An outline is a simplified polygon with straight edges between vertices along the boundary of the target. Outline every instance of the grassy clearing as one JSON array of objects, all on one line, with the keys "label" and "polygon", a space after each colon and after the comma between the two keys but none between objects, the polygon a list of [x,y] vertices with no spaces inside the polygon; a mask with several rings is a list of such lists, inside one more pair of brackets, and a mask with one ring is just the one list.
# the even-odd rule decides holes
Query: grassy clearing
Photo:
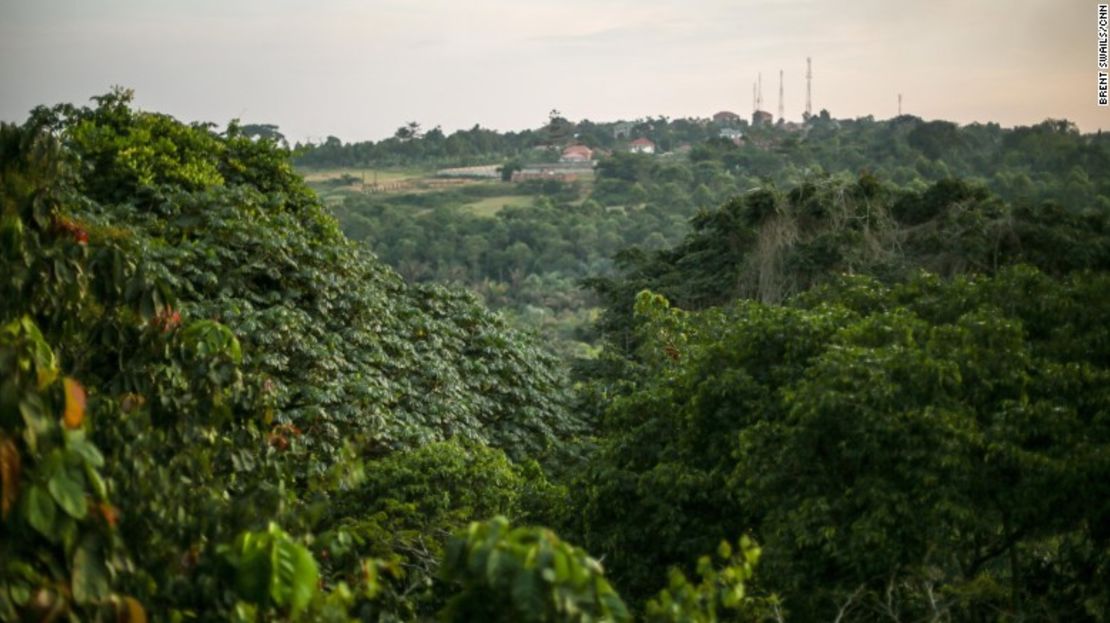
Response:
[{"label": "grassy clearing", "polygon": [[351,167],[336,167],[319,169],[313,168],[298,169],[298,171],[309,184],[317,184],[338,179],[346,175],[350,175],[362,179],[368,184],[379,183],[389,183],[422,178],[430,175],[428,171],[417,169],[382,169]]},{"label": "grassy clearing", "polygon": [[476,216],[485,217],[492,217],[505,207],[526,207],[531,205],[535,197],[531,196],[513,195],[498,195],[500,196],[487,197],[472,203],[465,204],[460,208]]},{"label": "grassy clearing", "polygon": [[[304,178],[307,184],[314,189],[326,204],[333,205],[340,203],[348,195],[364,193],[370,185],[399,185],[406,186],[427,178],[428,172],[420,169],[403,169],[399,168],[381,169],[358,167],[333,167],[331,168],[301,168],[297,170]],[[344,181],[344,176],[350,176]]]}]

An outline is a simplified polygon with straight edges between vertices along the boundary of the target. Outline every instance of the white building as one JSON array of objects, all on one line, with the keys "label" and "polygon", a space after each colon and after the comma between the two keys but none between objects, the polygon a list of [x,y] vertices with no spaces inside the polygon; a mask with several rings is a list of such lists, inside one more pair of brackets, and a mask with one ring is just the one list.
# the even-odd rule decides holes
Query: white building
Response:
[{"label": "white building", "polygon": [[639,138],[632,141],[629,146],[630,151],[634,153],[649,154],[654,154],[656,146],[653,142],[645,138]]}]

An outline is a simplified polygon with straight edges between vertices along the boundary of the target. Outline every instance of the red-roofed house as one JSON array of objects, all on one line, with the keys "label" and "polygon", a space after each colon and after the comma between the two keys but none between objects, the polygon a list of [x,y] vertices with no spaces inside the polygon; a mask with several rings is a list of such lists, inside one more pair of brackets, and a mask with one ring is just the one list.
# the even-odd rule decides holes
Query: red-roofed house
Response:
[{"label": "red-roofed house", "polygon": [[584,145],[572,145],[565,148],[562,153],[560,160],[563,162],[582,162],[591,160],[593,156],[593,150]]},{"label": "red-roofed house", "polygon": [[637,138],[630,143],[629,148],[631,152],[635,153],[650,154],[654,154],[655,150],[655,144],[647,138]]}]

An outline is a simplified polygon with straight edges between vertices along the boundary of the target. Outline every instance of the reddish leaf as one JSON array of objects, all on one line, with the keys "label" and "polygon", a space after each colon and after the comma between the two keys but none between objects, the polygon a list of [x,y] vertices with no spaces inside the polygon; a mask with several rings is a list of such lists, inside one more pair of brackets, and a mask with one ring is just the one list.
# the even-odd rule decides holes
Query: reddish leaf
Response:
[{"label": "reddish leaf", "polygon": [[84,419],[86,406],[86,395],[83,387],[75,380],[69,377],[64,377],[65,400],[64,423],[67,428],[74,429],[80,427]]},{"label": "reddish leaf", "polygon": [[12,439],[0,434],[0,517],[6,520],[10,511],[14,506],[19,494],[21,466],[21,458],[17,447]]},{"label": "reddish leaf", "polygon": [[96,508],[109,526],[113,527],[117,526],[119,519],[118,510],[110,504],[106,502],[100,502],[96,507]]}]

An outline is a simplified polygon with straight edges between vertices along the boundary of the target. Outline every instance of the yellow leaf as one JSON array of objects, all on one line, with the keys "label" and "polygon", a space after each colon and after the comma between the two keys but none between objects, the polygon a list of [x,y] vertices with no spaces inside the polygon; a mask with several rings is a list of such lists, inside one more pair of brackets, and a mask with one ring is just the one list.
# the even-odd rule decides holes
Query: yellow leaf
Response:
[{"label": "yellow leaf", "polygon": [[64,378],[65,401],[64,422],[66,427],[72,429],[80,427],[84,419],[86,404],[86,395],[83,387],[75,380],[69,377]]},{"label": "yellow leaf", "polygon": [[128,616],[128,623],[146,623],[147,619],[144,608],[139,601],[132,597],[128,597],[124,599],[127,606]]},{"label": "yellow leaf", "polygon": [[12,439],[0,434],[0,518],[6,520],[10,511],[14,506],[19,494],[21,466],[21,458],[17,447]]},{"label": "yellow leaf", "polygon": [[140,602],[133,597],[128,596],[122,598],[117,605],[117,620],[121,623],[146,623],[147,621],[145,610]]},{"label": "yellow leaf", "polygon": [[58,372],[56,368],[38,368],[36,376],[37,384],[38,389],[42,390],[54,382],[57,376]]}]

